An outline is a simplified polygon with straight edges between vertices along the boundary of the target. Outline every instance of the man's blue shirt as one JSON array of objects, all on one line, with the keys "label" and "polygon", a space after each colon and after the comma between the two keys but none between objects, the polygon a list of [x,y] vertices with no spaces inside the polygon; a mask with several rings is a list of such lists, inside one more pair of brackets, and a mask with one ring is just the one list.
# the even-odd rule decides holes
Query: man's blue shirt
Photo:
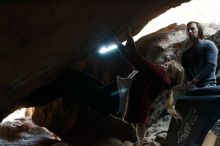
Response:
[{"label": "man's blue shirt", "polygon": [[216,46],[213,41],[207,40],[200,40],[197,44],[190,47],[184,52],[183,51],[182,60],[182,64],[185,69],[186,80],[191,81],[195,76],[198,80],[196,86],[200,87],[211,83],[215,83],[216,81],[216,74],[215,76],[217,63],[218,54],[218,50]]}]

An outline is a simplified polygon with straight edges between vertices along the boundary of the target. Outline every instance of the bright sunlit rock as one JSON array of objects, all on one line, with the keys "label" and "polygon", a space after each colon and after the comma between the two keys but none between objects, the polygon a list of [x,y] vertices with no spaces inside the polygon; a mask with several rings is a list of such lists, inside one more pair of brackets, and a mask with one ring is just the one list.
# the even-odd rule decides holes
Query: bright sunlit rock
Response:
[{"label": "bright sunlit rock", "polygon": [[25,108],[23,108],[18,110],[17,110],[12,113],[3,120],[2,122],[11,121],[13,121],[15,119],[20,118],[25,116]]},{"label": "bright sunlit rock", "polygon": [[28,117],[32,117],[33,111],[34,111],[34,107],[29,107],[31,108],[22,108],[15,111],[9,115],[4,119],[3,120],[2,122],[10,121],[11,122],[16,119],[22,118],[26,116]]},{"label": "bright sunlit rock", "polygon": [[220,6],[220,0],[193,0],[189,2],[181,4],[180,6],[173,8],[167,11],[156,18],[150,21],[134,38],[135,42],[137,40],[143,36],[149,34],[167,26],[170,24],[174,23],[181,24],[185,23],[185,24],[190,21],[197,21],[201,23],[212,23],[219,24],[220,22],[220,12],[219,14]]},{"label": "bright sunlit rock", "polygon": [[[134,37],[134,41],[136,41],[140,38],[148,34],[152,33],[173,23],[181,24],[185,23],[185,24],[190,21],[197,21],[201,23],[211,23],[220,24],[220,12],[219,14],[220,6],[220,0],[193,0],[189,2],[181,4],[180,6],[173,8],[167,11],[156,18],[152,20],[135,36]],[[108,49],[103,49],[106,51],[102,51],[105,53],[109,51]],[[124,41],[123,44],[125,43]]]}]

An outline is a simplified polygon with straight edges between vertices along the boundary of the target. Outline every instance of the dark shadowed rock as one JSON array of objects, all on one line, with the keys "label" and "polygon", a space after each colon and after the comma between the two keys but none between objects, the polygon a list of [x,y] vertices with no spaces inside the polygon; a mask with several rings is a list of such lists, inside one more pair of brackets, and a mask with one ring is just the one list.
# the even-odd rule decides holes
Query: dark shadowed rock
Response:
[{"label": "dark shadowed rock", "polygon": [[[189,0],[184,0],[168,1],[160,0],[148,1],[144,0],[136,1],[117,0],[109,1],[91,1],[87,0],[81,1],[69,0],[57,1],[47,0],[41,1],[13,0],[7,1],[5,0],[0,2],[1,20],[0,26],[1,30],[0,41],[0,66],[1,70],[0,75],[0,119],[9,110],[15,110],[11,107],[35,89],[43,85],[52,78],[66,66],[70,66],[89,73],[95,76],[105,84],[115,79],[116,75],[126,76],[131,69],[117,52],[113,55],[105,58],[99,57],[95,53],[98,47],[112,34],[116,34],[122,40],[124,40],[123,32],[127,26],[131,26],[132,30],[132,34],[136,34],[146,23],[167,10]],[[47,127],[50,130],[55,133],[64,141],[69,143],[87,146],[91,144],[98,146],[99,145],[116,144],[132,145],[136,140],[133,128],[129,125],[120,120],[107,115],[103,115],[87,107],[81,107],[73,103],[66,102],[59,98],[58,100],[43,107],[36,108],[33,119],[36,124]],[[185,25],[180,25],[172,24],[167,27],[159,31],[146,36],[137,41],[137,45],[141,54],[148,60],[154,62],[162,62],[168,59],[174,59],[180,62],[180,56],[182,52],[189,44],[185,34]],[[3,138],[10,140],[14,138],[18,140],[23,137],[18,135],[26,129],[31,132],[30,127],[19,123],[15,126],[11,123],[1,129],[0,133]],[[205,26],[205,35],[215,42],[219,48],[220,46],[218,26],[210,24]],[[38,134],[30,145],[39,140],[42,145],[53,144],[59,145],[56,140],[52,141],[47,137],[41,141]],[[160,107],[152,116],[155,116],[155,122],[159,118],[164,108]],[[159,145],[154,139],[150,139],[146,145]],[[153,129],[156,134],[158,129]],[[19,144],[25,144],[21,140]],[[156,105],[164,105],[160,103]],[[6,143],[6,140],[1,143]],[[161,139],[157,140],[162,142]]]},{"label": "dark shadowed rock", "polygon": [[[50,104],[46,106],[40,107],[35,109],[32,119],[36,124],[47,128],[51,131],[56,134],[65,142],[79,145],[80,146],[85,146],[102,143],[106,143],[106,140],[114,143],[120,143],[124,141],[129,141],[136,142],[136,137],[135,132],[132,126],[126,123],[119,119],[113,117],[109,115],[103,115],[92,109],[84,107],[80,107],[73,103],[66,102],[60,98],[60,99],[56,100]],[[112,141],[111,138],[116,139]]]},{"label": "dark shadowed rock", "polygon": [[106,1],[92,0],[94,1],[86,0],[80,1],[72,0],[52,1],[54,0],[32,1],[23,0],[19,1],[15,0],[4,0],[0,2],[0,12],[1,20],[0,27],[1,31],[0,38],[0,59],[1,57],[0,66],[1,70],[0,75],[0,101],[1,99],[0,113],[6,108],[19,100],[36,88],[44,84],[44,81],[51,77],[57,72],[62,70],[63,66],[78,66],[80,62],[96,51],[99,46],[110,34],[115,33],[119,35],[129,24],[132,28],[133,35],[138,33],[146,23],[167,10],[190,0],[181,0],[171,1],[157,0],[151,1],[141,0],[137,1],[117,0]]}]

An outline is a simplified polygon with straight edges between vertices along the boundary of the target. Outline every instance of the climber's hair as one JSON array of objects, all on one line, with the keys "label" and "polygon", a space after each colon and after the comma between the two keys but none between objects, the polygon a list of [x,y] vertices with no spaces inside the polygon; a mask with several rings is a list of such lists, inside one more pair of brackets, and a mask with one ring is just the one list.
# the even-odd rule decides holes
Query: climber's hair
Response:
[{"label": "climber's hair", "polygon": [[173,88],[179,85],[183,82],[184,76],[184,68],[180,64],[173,60],[171,60],[168,66],[167,72],[170,77],[170,89],[165,91],[164,90],[165,101],[165,105],[167,109],[168,112],[175,118],[181,118],[181,116],[176,112],[174,104],[173,93]]}]

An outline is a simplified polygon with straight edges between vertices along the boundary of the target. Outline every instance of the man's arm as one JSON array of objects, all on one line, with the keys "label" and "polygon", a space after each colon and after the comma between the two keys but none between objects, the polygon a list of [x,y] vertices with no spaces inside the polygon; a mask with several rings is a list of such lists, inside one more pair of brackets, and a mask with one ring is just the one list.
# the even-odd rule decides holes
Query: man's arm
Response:
[{"label": "man's arm", "polygon": [[196,76],[193,80],[197,80],[197,82],[205,79],[211,74],[212,74],[212,72],[216,70],[217,62],[218,54],[218,50],[216,46],[213,41],[208,41],[206,44],[205,48],[204,49],[206,56],[206,63],[204,67],[202,69]]},{"label": "man's arm", "polygon": [[127,32],[127,42],[125,46],[120,43],[116,37],[114,38],[119,47],[119,51],[126,61],[132,66],[139,71],[144,72],[150,76],[152,76],[158,73],[156,65],[149,62],[141,56],[137,50],[137,49],[132,36],[130,32],[130,29],[128,29]]}]

